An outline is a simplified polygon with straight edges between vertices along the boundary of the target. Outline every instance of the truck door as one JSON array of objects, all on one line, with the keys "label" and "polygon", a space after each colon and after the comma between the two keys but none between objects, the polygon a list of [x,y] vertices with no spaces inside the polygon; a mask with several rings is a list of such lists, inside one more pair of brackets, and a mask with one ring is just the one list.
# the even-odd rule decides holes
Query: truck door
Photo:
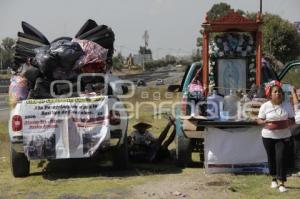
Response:
[{"label": "truck door", "polygon": [[[300,60],[298,60],[287,64],[287,65],[279,75],[279,81],[280,79],[282,83],[287,83],[293,85],[296,89],[300,89]],[[290,155],[289,160],[290,164],[293,165],[298,171],[300,168],[300,126],[298,123],[295,127],[291,128],[292,137],[291,142],[288,153],[293,155]],[[297,114],[296,112],[296,117],[294,118],[297,118]],[[299,94],[298,97],[299,99]]]},{"label": "truck door", "polygon": [[300,87],[300,60],[299,60],[287,64],[278,77],[281,82],[284,83],[290,84],[294,86],[299,89]]}]

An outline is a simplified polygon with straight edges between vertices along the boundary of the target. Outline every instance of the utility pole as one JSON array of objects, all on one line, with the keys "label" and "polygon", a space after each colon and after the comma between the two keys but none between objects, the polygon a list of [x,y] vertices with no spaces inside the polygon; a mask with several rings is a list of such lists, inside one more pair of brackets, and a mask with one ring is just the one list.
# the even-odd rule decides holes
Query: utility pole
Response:
[{"label": "utility pole", "polygon": [[142,57],[142,67],[144,72],[145,70],[145,58],[147,50],[149,39],[149,35],[147,30],[145,30],[145,31],[142,38],[143,38],[143,39],[145,43],[145,47],[144,51],[146,52],[143,52]]},{"label": "utility pole", "polygon": [[262,0],[260,0],[260,14],[262,14]]},{"label": "utility pole", "polygon": [[146,54],[142,55],[142,70],[145,71],[145,55]]},{"label": "utility pole", "polygon": [[143,37],[145,43],[145,47],[147,50],[149,39],[149,35],[147,30],[145,30]]}]

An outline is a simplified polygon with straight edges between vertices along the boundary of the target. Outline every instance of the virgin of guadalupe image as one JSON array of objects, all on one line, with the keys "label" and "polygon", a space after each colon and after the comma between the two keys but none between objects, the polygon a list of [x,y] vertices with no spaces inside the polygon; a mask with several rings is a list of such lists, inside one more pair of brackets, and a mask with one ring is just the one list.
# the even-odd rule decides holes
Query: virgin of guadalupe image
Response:
[{"label": "virgin of guadalupe image", "polygon": [[223,83],[222,81],[224,88],[224,94],[227,95],[229,94],[230,90],[234,90],[238,88],[239,86],[239,71],[236,65],[232,61],[228,61],[224,70],[224,74]]}]

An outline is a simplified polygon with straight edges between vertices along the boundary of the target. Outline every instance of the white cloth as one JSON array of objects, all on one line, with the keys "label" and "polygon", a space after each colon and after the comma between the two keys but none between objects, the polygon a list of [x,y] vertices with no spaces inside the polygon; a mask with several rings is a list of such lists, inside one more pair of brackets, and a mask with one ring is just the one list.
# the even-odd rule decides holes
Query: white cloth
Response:
[{"label": "white cloth", "polygon": [[295,122],[296,124],[300,124],[300,104],[299,103],[294,105],[295,115]]},{"label": "white cloth", "polygon": [[[258,116],[258,118],[267,120],[268,121],[279,121],[286,120],[290,118],[293,118],[295,114],[294,113],[292,106],[290,103],[284,102],[282,104],[278,105],[274,105],[269,101],[261,105]],[[266,138],[279,139],[286,138],[291,136],[291,132],[289,128],[285,129],[274,130],[270,130],[266,128],[262,128],[262,137]]]},{"label": "white cloth", "polygon": [[256,126],[252,127],[245,128],[227,129],[221,129],[209,127],[207,129],[204,140],[205,140],[204,146],[205,162],[205,171],[209,173],[237,172],[266,172],[266,167],[267,157],[266,152],[263,145],[261,137],[261,126]]},{"label": "white cloth", "polygon": [[267,162],[267,157],[265,152],[260,134],[261,127],[257,127],[224,129],[213,128],[211,127],[207,128],[207,133],[205,133],[205,141],[204,145],[205,149],[205,159],[207,163],[220,164],[230,164],[253,163]]},{"label": "white cloth", "polygon": [[137,131],[133,131],[130,135],[133,139],[133,143],[136,144],[144,145],[144,144],[148,145],[152,142],[148,140],[154,140],[156,139],[154,135],[148,131],[146,130],[147,131],[143,134],[142,134]]}]

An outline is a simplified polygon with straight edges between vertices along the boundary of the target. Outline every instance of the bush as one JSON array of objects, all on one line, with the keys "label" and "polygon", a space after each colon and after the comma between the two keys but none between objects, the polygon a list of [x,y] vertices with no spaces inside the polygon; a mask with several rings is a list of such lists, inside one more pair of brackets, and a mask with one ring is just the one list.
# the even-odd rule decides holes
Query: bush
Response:
[{"label": "bush", "polygon": [[146,70],[153,69],[161,67],[168,65],[168,63],[164,60],[160,59],[162,60],[156,60],[145,62],[145,68]]},{"label": "bush", "polygon": [[113,59],[113,69],[121,70],[121,67],[122,69],[124,65],[123,64],[121,60],[117,57],[113,57],[112,61]]}]

